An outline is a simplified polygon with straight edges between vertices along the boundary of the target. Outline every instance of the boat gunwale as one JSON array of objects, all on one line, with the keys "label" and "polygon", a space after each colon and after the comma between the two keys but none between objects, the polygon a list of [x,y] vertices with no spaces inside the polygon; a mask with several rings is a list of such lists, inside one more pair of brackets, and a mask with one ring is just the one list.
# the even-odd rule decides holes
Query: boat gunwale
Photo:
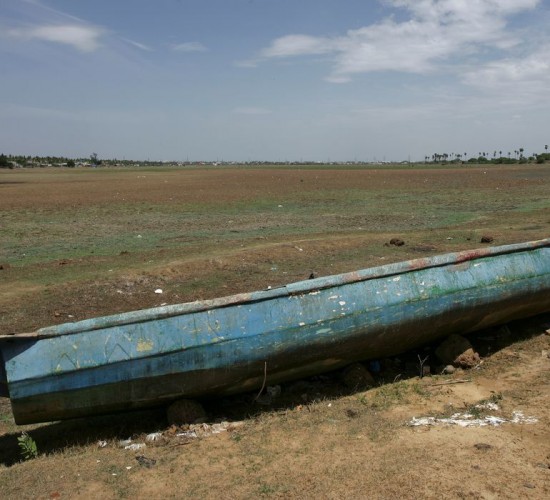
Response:
[{"label": "boat gunwale", "polygon": [[535,250],[550,246],[550,238],[522,243],[473,249],[392,263],[356,271],[295,282],[276,288],[204,300],[145,309],[45,327],[30,333],[0,335],[0,348],[2,342],[29,339],[42,339],[87,332],[136,323],[151,321],[223,308],[249,304],[279,298],[311,293],[321,290],[360,282],[406,274],[426,269],[458,265],[467,262],[503,255]]}]

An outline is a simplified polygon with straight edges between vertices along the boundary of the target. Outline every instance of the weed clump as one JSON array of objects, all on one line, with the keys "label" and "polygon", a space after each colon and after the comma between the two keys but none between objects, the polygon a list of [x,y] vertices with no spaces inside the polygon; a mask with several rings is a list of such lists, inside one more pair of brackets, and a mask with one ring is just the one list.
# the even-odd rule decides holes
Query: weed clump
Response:
[{"label": "weed clump", "polygon": [[17,438],[20,449],[21,454],[25,460],[29,460],[38,457],[38,450],[37,445],[33,438],[23,431],[22,435]]}]

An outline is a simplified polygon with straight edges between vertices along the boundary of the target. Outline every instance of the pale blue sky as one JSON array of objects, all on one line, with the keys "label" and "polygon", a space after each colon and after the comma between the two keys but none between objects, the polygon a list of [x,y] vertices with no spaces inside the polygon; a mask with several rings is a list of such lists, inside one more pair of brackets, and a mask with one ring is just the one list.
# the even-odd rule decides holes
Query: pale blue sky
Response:
[{"label": "pale blue sky", "polygon": [[24,0],[1,0],[0,9],[0,152],[11,154],[87,156],[96,151],[101,158],[220,160],[418,160],[431,153],[513,151],[523,146],[526,153],[540,152],[550,141],[550,0]]}]

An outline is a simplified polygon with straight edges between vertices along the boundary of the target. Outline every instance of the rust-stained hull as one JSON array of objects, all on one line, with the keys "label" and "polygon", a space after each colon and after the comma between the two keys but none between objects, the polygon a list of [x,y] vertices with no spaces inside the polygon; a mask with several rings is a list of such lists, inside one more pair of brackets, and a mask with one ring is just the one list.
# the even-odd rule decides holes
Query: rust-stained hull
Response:
[{"label": "rust-stained hull", "polygon": [[454,332],[469,332],[550,310],[550,239],[522,244],[488,248],[415,260],[334,276],[294,283],[277,289],[133,312],[44,328],[34,333],[0,337],[0,346],[3,359],[0,369],[0,390],[10,397],[16,422],[20,424],[76,417],[158,405],[180,398],[231,394],[256,389],[262,385],[265,373],[270,384],[331,370],[361,359],[373,359],[396,354]]}]

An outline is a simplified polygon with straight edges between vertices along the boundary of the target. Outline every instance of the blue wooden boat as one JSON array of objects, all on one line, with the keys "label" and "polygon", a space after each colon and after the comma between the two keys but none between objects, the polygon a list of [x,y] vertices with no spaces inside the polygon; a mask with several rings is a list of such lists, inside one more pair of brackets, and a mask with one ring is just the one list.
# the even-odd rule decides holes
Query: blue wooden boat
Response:
[{"label": "blue wooden boat", "polygon": [[47,327],[32,333],[0,336],[0,392],[10,398],[15,419],[18,425],[162,405],[177,399],[231,394],[259,389],[264,382],[271,384],[332,370],[356,361],[391,356],[455,332],[467,333],[550,310],[550,239],[533,242],[461,252],[391,264],[350,273],[298,282],[279,288],[197,302],[162,307]]}]

